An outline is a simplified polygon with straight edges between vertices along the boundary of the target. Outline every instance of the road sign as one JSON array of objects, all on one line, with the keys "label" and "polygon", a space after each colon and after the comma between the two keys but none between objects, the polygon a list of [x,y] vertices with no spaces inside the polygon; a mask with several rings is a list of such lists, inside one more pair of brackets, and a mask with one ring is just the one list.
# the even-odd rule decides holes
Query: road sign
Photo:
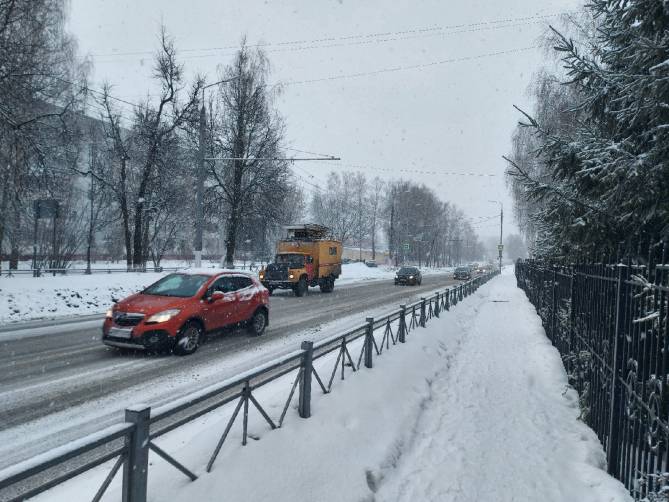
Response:
[{"label": "road sign", "polygon": [[410,249],[410,244],[408,243],[404,243],[403,246],[404,251],[409,251]]},{"label": "road sign", "polygon": [[499,244],[497,247],[499,252],[503,251],[504,246],[503,244]]},{"label": "road sign", "polygon": [[47,218],[59,218],[59,204],[58,200],[54,199],[39,199],[34,201],[33,206],[34,214],[36,219]]}]

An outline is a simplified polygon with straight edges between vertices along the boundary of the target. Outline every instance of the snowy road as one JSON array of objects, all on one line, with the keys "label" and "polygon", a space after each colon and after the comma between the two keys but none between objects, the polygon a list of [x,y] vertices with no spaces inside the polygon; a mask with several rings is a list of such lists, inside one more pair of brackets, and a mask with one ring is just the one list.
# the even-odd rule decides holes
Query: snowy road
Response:
[{"label": "snowy road", "polygon": [[118,420],[124,407],[140,401],[158,404],[233,374],[281,351],[294,350],[304,338],[316,339],[332,329],[362,323],[364,315],[379,309],[383,311],[428,292],[454,283],[445,276],[425,276],[421,287],[395,287],[391,281],[371,281],[336,288],[333,294],[324,295],[315,290],[305,298],[296,298],[284,291],[272,297],[271,326],[263,337],[251,338],[242,330],[215,335],[193,356],[182,358],[167,355],[123,354],[100,343],[100,320],[89,316],[78,322],[60,320],[56,323],[33,322],[25,329],[0,330],[0,356],[3,362],[0,373],[0,467],[9,465],[21,459]]}]

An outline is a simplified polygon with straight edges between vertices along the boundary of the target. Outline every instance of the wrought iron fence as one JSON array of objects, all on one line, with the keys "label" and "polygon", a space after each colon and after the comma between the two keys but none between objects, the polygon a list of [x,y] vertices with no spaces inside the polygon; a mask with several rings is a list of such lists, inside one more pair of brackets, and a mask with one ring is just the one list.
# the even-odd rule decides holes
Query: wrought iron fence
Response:
[{"label": "wrought iron fence", "polygon": [[[156,408],[144,406],[125,410],[125,422],[113,426],[0,471],[0,500],[16,502],[32,497],[107,462],[115,460],[96,493],[90,495],[94,502],[99,501],[118,472],[122,467],[122,498],[124,502],[146,502],[149,451],[158,455],[192,481],[199,477],[191,469],[163,450],[157,442],[165,434],[229,403],[236,402],[233,412],[207,462],[206,471],[210,472],[238,416],[242,412],[242,444],[246,445],[248,418],[251,405],[262,416],[271,430],[281,428],[297,390],[298,394],[297,410],[300,417],[307,418],[311,415],[312,381],[323,394],[332,392],[337,372],[343,381],[347,371],[354,373],[364,368],[372,369],[375,358],[395,345],[405,343],[409,334],[454,306],[499,272],[480,276],[393,311],[377,319],[368,317],[364,324],[316,342],[304,341],[299,349],[229,379]],[[279,418],[271,417],[254,395],[254,391],[281,377],[291,374],[296,374]],[[335,352],[337,356],[328,380],[324,380],[314,366],[313,362]],[[354,359],[352,343],[359,341],[360,351]]]},{"label": "wrought iron fence", "polygon": [[628,258],[610,263],[578,264],[563,266],[532,261],[518,261],[515,269],[518,286],[525,291],[541,318],[548,337],[561,354],[571,384],[579,393],[582,419],[596,432],[607,454],[608,472],[622,481],[637,501],[666,487],[669,455],[669,397],[667,385],[669,366],[669,334],[668,330],[669,266],[667,262],[668,247],[661,243],[650,247],[648,256],[638,259]]}]

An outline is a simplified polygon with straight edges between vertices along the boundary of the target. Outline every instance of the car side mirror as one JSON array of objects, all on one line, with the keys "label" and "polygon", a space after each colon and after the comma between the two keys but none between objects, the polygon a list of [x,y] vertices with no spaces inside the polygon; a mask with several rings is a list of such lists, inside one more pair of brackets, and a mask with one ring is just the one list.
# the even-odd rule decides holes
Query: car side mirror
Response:
[{"label": "car side mirror", "polygon": [[209,297],[209,302],[212,303],[219,300],[223,299],[225,295],[222,291],[213,291]]}]

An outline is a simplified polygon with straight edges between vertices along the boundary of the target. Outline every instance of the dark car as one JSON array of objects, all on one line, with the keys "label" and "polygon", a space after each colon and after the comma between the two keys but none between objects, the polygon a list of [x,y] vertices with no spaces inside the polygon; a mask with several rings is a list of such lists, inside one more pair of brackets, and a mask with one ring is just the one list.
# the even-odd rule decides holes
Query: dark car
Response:
[{"label": "dark car", "polygon": [[107,313],[103,326],[103,343],[114,347],[140,349],[170,348],[178,355],[192,354],[197,349],[205,333],[234,325],[245,325],[252,335],[262,335],[269,320],[269,293],[255,277],[242,273],[212,271],[208,270],[188,271],[168,275],[142,291],[116,303]]},{"label": "dark car", "polygon": [[415,267],[402,267],[396,274],[394,281],[395,285],[420,285],[422,282],[422,275],[419,269]]},{"label": "dark car", "polygon": [[471,279],[472,275],[471,269],[468,267],[457,267],[454,272],[454,279],[461,280],[467,280]]}]

